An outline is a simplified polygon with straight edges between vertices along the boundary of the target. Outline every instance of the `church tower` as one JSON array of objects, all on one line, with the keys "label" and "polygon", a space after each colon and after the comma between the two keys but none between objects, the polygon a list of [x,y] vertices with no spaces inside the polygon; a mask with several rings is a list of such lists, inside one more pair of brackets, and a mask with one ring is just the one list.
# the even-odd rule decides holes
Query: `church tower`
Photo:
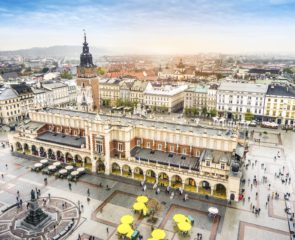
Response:
[{"label": "church tower", "polygon": [[99,79],[97,75],[97,67],[93,63],[92,55],[89,51],[89,47],[87,41],[86,34],[84,30],[84,40],[82,53],[80,55],[80,64],[77,68],[77,102],[78,110],[88,112],[99,111],[100,106],[99,93]]}]

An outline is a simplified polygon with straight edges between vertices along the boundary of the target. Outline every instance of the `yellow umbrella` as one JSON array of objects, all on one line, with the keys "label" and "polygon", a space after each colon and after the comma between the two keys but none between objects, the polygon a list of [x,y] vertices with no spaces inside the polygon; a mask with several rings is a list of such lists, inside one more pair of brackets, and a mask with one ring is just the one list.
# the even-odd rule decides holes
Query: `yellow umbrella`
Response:
[{"label": "yellow umbrella", "polygon": [[177,225],[180,231],[184,232],[188,232],[192,227],[190,223],[183,221],[185,222],[179,222]]},{"label": "yellow umbrella", "polygon": [[148,240],[157,240],[159,239],[152,238],[148,238]]},{"label": "yellow umbrella", "polygon": [[137,198],[137,202],[146,203],[148,202],[148,197],[144,196],[138,196]]},{"label": "yellow umbrella", "polygon": [[185,215],[181,214],[176,214],[173,216],[173,220],[177,223],[181,222],[185,222],[187,218]]},{"label": "yellow umbrella", "polygon": [[133,208],[134,210],[139,211],[145,208],[145,204],[140,202],[136,202],[135,204],[134,202]]},{"label": "yellow umbrella", "polygon": [[117,228],[117,232],[120,234],[124,235],[131,231],[132,229],[130,225],[128,224],[120,224]]},{"label": "yellow umbrella", "polygon": [[130,215],[125,215],[121,217],[121,223],[124,224],[132,224],[134,220],[134,218]]},{"label": "yellow umbrella", "polygon": [[158,239],[161,240],[165,238],[166,234],[164,230],[160,229],[156,229],[151,233],[153,234],[151,234],[154,239]]},{"label": "yellow umbrella", "polygon": [[145,206],[143,209],[143,215],[146,216],[148,212],[148,208]]}]

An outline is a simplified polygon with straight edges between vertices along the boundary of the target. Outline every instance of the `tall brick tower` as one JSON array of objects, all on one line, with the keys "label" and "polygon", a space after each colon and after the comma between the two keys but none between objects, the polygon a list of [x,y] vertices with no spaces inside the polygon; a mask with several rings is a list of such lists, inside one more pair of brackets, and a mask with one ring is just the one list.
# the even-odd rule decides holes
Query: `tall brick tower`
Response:
[{"label": "tall brick tower", "polygon": [[84,37],[83,50],[80,56],[80,64],[77,68],[77,102],[78,110],[89,112],[95,111],[99,111],[100,106],[99,93],[99,79],[97,75],[97,67],[93,64],[92,55],[89,51],[89,47],[86,38],[86,34],[84,31]]}]

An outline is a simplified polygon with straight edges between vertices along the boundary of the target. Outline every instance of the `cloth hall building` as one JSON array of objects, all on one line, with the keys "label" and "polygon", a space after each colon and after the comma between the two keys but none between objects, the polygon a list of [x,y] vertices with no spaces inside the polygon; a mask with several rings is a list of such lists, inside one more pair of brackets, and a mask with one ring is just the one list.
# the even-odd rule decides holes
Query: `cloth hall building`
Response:
[{"label": "cloth hall building", "polygon": [[135,179],[140,181],[144,180],[150,183],[157,183],[162,186],[169,186],[208,195],[238,201],[241,173],[239,169],[239,165],[236,161],[236,151],[240,148],[239,139],[234,132],[174,123],[170,122],[158,122],[153,120],[115,116],[61,109],[47,108],[49,109],[30,111],[30,117],[31,121],[19,127],[16,132],[12,133],[9,138],[12,151],[16,151],[29,155],[33,155],[79,166],[83,166],[94,172],[103,172],[107,174],[113,174]]}]

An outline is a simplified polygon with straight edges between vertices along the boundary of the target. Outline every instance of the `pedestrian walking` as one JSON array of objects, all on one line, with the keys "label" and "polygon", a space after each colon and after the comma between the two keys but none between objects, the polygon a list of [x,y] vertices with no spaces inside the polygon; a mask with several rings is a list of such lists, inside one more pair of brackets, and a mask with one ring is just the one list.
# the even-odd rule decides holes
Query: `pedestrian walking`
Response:
[{"label": "pedestrian walking", "polygon": [[72,190],[72,187],[70,182],[68,185],[70,190]]},{"label": "pedestrian walking", "polygon": [[88,187],[87,191],[87,195],[90,196],[90,191]]},{"label": "pedestrian walking", "polygon": [[108,235],[109,231],[108,227],[107,226],[106,231]]}]

